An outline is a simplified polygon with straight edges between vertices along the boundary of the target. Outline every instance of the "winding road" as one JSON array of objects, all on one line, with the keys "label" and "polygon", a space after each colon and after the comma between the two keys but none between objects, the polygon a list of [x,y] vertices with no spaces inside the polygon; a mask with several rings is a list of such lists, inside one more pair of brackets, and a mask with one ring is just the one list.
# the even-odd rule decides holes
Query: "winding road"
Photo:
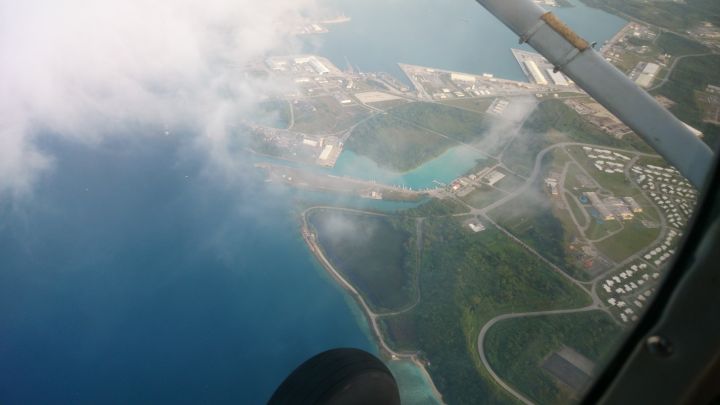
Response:
[{"label": "winding road", "polygon": [[[482,365],[497,384],[524,404],[532,404],[531,400],[504,381],[493,369],[488,360],[484,350],[486,336],[490,329],[499,322],[510,319],[551,315],[558,315],[597,311],[603,311],[609,314],[609,310],[604,307],[596,291],[597,284],[607,272],[590,281],[583,281],[576,279],[548,260],[534,249],[495,222],[488,216],[488,212],[507,203],[527,191],[537,180],[542,172],[543,161],[547,154],[559,148],[590,146],[596,145],[574,142],[564,142],[551,145],[541,150],[536,156],[532,172],[523,185],[488,206],[479,209],[470,206],[460,200],[471,212],[451,216],[477,215],[482,217],[550,267],[553,271],[584,291],[591,299],[591,304],[580,308],[559,309],[530,312],[515,312],[498,315],[484,324],[477,337],[477,348]],[[406,353],[394,351],[384,340],[379,322],[382,317],[402,314],[413,309],[421,300],[420,289],[417,285],[417,299],[407,307],[394,312],[380,313],[373,311],[356,288],[351,285],[331,264],[321,249],[310,229],[308,222],[308,214],[314,210],[325,209],[378,216],[390,216],[387,214],[357,209],[328,206],[314,206],[302,212],[303,235],[311,249],[323,266],[356,300],[368,317],[369,324],[382,350],[391,355],[393,359],[406,359],[415,363],[428,377],[429,381],[432,381],[417,353]],[[634,163],[640,156],[655,157],[659,155],[603,146],[604,149],[635,155]],[[417,248],[420,249],[421,243],[423,218],[416,218]],[[634,259],[634,256],[613,267],[610,272]],[[437,193],[440,198],[447,198],[451,196]],[[440,398],[440,394],[433,385],[436,395]],[[572,159],[575,165],[580,163]],[[626,169],[625,176],[629,175]],[[418,251],[418,261],[420,256]]]},{"label": "winding road", "polygon": [[[317,241],[315,235],[312,234],[307,217],[311,211],[324,209],[386,217],[390,215],[375,212],[356,209],[335,207],[331,206],[316,206],[305,209],[302,213],[302,231],[303,237],[313,253],[318,259],[323,266],[340,285],[349,292],[362,308],[368,318],[372,330],[381,349],[390,355],[393,360],[405,359],[411,361],[422,371],[430,385],[436,397],[442,402],[442,395],[436,387],[424,364],[420,360],[418,356],[418,352],[410,353],[397,352],[388,345],[383,337],[381,329],[379,325],[378,319],[382,317],[409,311],[411,308],[404,309],[395,313],[377,313],[373,311],[359,292],[330,262],[325,255]],[[413,308],[420,301],[420,292],[418,287],[418,302],[412,305]],[[418,226],[422,226],[420,221]]]},{"label": "winding road", "polygon": [[484,348],[484,344],[485,338],[489,330],[497,323],[501,321],[515,318],[540,316],[549,315],[557,315],[577,313],[598,310],[603,308],[596,303],[589,306],[576,309],[553,310],[532,312],[512,313],[500,315],[487,322],[482,328],[477,339],[477,348],[482,362],[484,366],[495,381],[499,385],[522,402],[526,404],[532,404],[534,403],[503,381],[492,368],[487,359]]}]

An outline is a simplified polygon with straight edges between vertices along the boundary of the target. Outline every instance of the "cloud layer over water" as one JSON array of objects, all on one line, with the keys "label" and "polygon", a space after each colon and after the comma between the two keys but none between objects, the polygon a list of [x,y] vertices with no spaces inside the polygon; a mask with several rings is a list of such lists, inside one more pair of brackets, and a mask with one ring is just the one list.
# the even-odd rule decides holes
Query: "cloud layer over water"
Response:
[{"label": "cloud layer over water", "polygon": [[0,165],[0,196],[28,194],[38,176],[52,169],[52,157],[37,150],[35,137],[40,133],[48,133],[89,143],[99,142],[106,136],[125,134],[149,135],[137,129],[164,126],[188,129],[198,134],[200,143],[222,164],[231,164],[232,160],[226,152],[228,126],[238,122],[264,97],[284,91],[283,86],[246,73],[247,66],[261,61],[268,52],[292,52],[298,50],[291,31],[306,17],[318,11],[314,0],[160,0],[156,1],[126,0],[91,1],[87,0],[0,1]]}]

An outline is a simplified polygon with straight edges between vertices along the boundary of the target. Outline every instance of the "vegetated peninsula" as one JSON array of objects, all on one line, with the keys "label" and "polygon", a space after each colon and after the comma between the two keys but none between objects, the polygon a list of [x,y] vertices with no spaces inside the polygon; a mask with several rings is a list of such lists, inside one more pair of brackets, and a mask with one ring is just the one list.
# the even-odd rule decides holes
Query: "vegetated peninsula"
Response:
[{"label": "vegetated peninsula", "polygon": [[364,122],[355,128],[346,146],[357,153],[367,156],[382,166],[401,172],[411,170],[440,155],[448,149],[462,143],[474,143],[481,142],[490,125],[488,121],[493,119],[486,114],[434,103],[416,102],[395,107],[382,114]]}]

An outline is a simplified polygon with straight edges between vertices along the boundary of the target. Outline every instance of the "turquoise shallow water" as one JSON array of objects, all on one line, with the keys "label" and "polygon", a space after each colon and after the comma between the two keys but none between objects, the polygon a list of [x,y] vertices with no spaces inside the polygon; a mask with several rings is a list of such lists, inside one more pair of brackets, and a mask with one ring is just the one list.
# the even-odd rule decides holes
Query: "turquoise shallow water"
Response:
[{"label": "turquoise shallow water", "polygon": [[348,149],[344,150],[334,168],[323,168],[316,166],[305,166],[299,163],[261,156],[256,156],[252,159],[256,161],[301,168],[315,172],[331,175],[373,181],[383,184],[407,187],[416,190],[438,187],[437,181],[446,184],[465,173],[476,165],[484,160],[482,154],[465,146],[458,146],[448,150],[436,158],[412,170],[402,173],[383,167],[365,156],[359,155]]},{"label": "turquoise shallow water", "polygon": [[425,375],[416,367],[414,363],[407,361],[393,361],[388,364],[398,383],[402,387],[401,394],[401,400],[403,404],[432,405],[436,405],[440,403],[435,397],[429,387],[430,382]]},{"label": "turquoise shallow water", "polygon": [[405,173],[399,173],[382,167],[370,159],[356,154],[350,150],[344,151],[332,172],[333,174],[374,181],[384,184],[409,187],[416,190],[439,187],[436,182],[447,183],[460,176],[479,162],[483,160],[482,155],[478,152],[463,146],[450,149],[435,159]]}]

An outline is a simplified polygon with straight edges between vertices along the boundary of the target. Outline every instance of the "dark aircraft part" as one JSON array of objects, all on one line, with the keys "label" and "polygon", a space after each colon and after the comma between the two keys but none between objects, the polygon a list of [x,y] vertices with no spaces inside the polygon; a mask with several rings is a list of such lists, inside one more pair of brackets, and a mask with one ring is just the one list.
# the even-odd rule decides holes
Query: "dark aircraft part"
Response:
[{"label": "dark aircraft part", "polygon": [[364,351],[356,349],[334,349],[322,353],[308,360],[293,371],[276,391],[268,403],[270,405],[322,404],[335,405],[358,405],[365,404],[388,405],[400,405],[399,392],[396,381],[387,367],[376,357]]}]

